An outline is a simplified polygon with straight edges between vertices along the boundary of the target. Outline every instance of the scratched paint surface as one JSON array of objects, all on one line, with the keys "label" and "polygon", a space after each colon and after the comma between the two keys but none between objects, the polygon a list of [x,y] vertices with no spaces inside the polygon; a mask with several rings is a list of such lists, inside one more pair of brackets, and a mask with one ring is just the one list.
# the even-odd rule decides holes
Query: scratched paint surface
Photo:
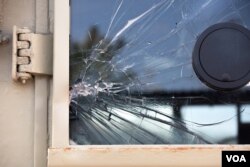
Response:
[{"label": "scratched paint surface", "polygon": [[207,0],[203,1],[189,0],[108,0],[104,1],[98,0],[71,0],[70,81],[70,134],[71,144],[194,144],[217,143],[237,143],[237,120],[238,114],[244,113],[244,117],[249,117],[249,107],[240,105],[249,103],[249,99],[244,97],[244,93],[248,92],[249,87],[247,86],[237,92],[225,94],[221,92],[217,92],[209,88],[198,79],[193,70],[192,63],[192,53],[196,40],[200,33],[213,24],[224,22],[232,22],[250,28],[250,1],[245,0]]}]

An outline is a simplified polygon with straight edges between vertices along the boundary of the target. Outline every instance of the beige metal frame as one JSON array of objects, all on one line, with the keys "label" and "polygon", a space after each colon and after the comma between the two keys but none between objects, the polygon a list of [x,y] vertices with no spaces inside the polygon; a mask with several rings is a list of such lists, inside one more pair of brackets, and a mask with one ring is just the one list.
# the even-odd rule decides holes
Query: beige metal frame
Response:
[{"label": "beige metal frame", "polygon": [[69,146],[69,0],[55,0],[54,3],[54,45],[53,70],[52,103],[52,112],[51,117],[52,121],[51,134],[51,143],[52,147],[59,147],[61,148]]},{"label": "beige metal frame", "polygon": [[143,146],[145,145],[109,146],[75,146],[69,145],[69,15],[69,0],[55,0],[54,17],[54,50],[53,81],[52,104],[52,120],[51,141],[51,145],[48,151],[48,166],[52,167],[63,166],[103,166],[117,166],[150,166],[154,167],[161,166],[169,166],[173,167],[182,166],[203,167],[210,166],[221,166],[221,150],[250,150],[250,145],[156,145],[151,145]]}]

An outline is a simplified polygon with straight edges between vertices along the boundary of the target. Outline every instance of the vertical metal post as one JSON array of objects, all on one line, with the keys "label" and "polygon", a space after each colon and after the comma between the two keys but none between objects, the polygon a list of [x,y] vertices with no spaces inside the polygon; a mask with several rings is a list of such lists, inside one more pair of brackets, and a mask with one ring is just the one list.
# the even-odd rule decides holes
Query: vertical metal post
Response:
[{"label": "vertical metal post", "polygon": [[[35,101],[34,122],[34,167],[46,167],[47,165],[47,160],[48,140],[48,115],[48,107],[49,85],[49,77],[47,76],[35,76]],[[49,0],[36,0],[35,11],[36,16],[35,19],[35,32],[38,33],[48,33],[49,31],[49,18],[48,14],[49,6]]]}]

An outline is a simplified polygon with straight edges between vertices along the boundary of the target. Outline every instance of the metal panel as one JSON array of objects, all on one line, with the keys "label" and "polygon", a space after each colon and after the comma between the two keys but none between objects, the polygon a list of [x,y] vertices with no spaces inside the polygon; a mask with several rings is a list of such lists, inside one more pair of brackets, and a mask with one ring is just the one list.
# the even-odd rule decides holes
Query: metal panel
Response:
[{"label": "metal panel", "polygon": [[[13,82],[11,76],[11,57],[12,47],[11,42],[7,44],[0,46],[0,132],[1,136],[0,143],[0,167],[11,167],[15,166],[22,167],[33,167],[33,157],[34,159],[33,152],[34,147],[33,144],[34,124],[33,120],[34,106],[34,82],[29,82],[25,85],[19,84]],[[17,24],[21,26],[30,26],[33,30],[34,26],[35,13],[34,8],[35,2],[32,0],[24,0],[20,1],[14,0],[0,0],[0,13],[2,13],[2,22],[1,29],[3,33],[7,35],[11,38],[11,34],[13,25]]]},{"label": "metal panel", "polygon": [[[48,78],[41,76],[35,78],[35,82],[31,80],[25,85],[20,84],[12,81],[11,74],[11,57],[12,45],[11,43],[0,46],[0,126],[1,139],[0,142],[0,166],[9,167],[17,166],[20,167],[43,167],[47,166],[47,114],[48,90]],[[1,30],[11,38],[12,27],[16,24],[22,27],[27,26],[33,31],[40,33],[47,33],[49,25],[48,22],[48,12],[44,12],[48,9],[48,0],[20,0],[22,1],[14,0],[0,0],[0,15],[2,12],[1,23]]]}]

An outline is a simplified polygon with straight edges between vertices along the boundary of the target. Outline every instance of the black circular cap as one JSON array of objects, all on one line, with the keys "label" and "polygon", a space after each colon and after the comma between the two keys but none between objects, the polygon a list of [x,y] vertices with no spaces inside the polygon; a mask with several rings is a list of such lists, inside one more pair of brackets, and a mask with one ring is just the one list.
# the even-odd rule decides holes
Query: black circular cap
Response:
[{"label": "black circular cap", "polygon": [[231,23],[221,23],[212,26],[205,30],[199,37],[195,45],[193,53],[193,67],[195,72],[200,79],[207,85],[212,88],[225,91],[228,90],[233,90],[242,87],[250,81],[250,31],[242,26],[237,24]]}]

